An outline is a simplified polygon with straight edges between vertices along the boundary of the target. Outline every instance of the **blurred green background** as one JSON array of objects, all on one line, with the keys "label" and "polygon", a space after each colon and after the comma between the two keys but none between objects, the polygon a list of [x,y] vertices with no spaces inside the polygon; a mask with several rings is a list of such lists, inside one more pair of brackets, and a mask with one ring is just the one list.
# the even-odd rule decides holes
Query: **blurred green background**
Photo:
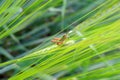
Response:
[{"label": "blurred green background", "polygon": [[[34,48],[39,45],[48,37],[57,33],[58,32],[66,32],[70,30],[76,26],[74,25],[76,25],[84,20],[85,20],[85,18],[81,20],[74,24],[73,24],[72,23],[76,20],[83,16],[83,15],[87,13],[100,4],[105,0],[98,0],[100,1],[93,0],[95,1],[87,0],[59,0],[57,1],[53,1],[53,4],[48,5],[45,9],[40,10],[29,19],[25,20],[22,24],[10,33],[9,36],[6,37],[0,40],[0,62],[4,62],[10,59],[13,59]],[[0,19],[2,24],[1,25],[0,30],[2,34],[2,30],[6,30],[6,31],[11,27],[19,22],[23,19],[27,17],[26,16],[33,12],[36,7],[40,6],[48,0],[43,0],[41,4],[36,4],[30,8],[30,4],[31,6],[33,2],[38,2],[33,0],[28,0],[24,1],[24,5],[18,5],[12,6],[11,4],[18,2],[15,0],[9,1],[11,0],[1,0],[0,3],[1,9],[3,8],[1,7],[7,7],[4,10],[2,14]],[[5,21],[1,19],[4,17],[5,17],[6,22],[3,22]],[[9,5],[10,6],[6,6],[8,3]],[[8,29],[7,25],[8,26],[10,27]],[[71,26],[68,27],[69,24]],[[39,0],[37,1],[41,2]],[[14,24],[11,24],[12,22]],[[9,26],[10,23],[11,25]],[[14,21],[16,22],[13,22]]]},{"label": "blurred green background", "polygon": [[[51,43],[51,39],[57,35],[61,35],[68,32],[68,31],[72,30],[79,24],[90,18],[92,19],[91,16],[94,16],[97,12],[97,11],[100,11],[102,14],[102,10],[106,9],[112,5],[102,7],[101,10],[101,12],[100,9],[93,10],[97,7],[110,0],[0,0],[0,63],[1,63],[19,58],[28,55],[33,52],[37,50],[43,49],[48,46],[52,45],[54,43]],[[0,67],[0,80],[6,80],[10,77],[15,74],[19,71],[19,66],[15,65],[10,65],[3,68]],[[92,27],[88,28],[85,32],[96,29],[98,27],[107,25],[119,19],[120,18],[119,16],[117,12],[113,15],[114,16],[115,14],[118,15],[111,19],[109,19],[110,15],[104,18],[109,20],[107,21],[98,21],[97,27]],[[25,64],[30,64],[29,61],[28,61],[19,64],[23,67],[24,67]],[[69,73],[64,76],[68,76],[72,74],[73,73]],[[37,61],[36,60],[36,59],[31,60],[31,62]],[[84,26],[82,26],[81,29],[83,28],[84,31]],[[118,1],[120,0],[116,0],[114,1]],[[99,12],[98,13],[98,17],[99,16]],[[90,11],[95,10],[92,12]],[[90,22],[86,23],[89,24],[89,23]],[[85,35],[88,36],[88,34]],[[87,62],[84,63],[87,64]],[[75,80],[77,79],[72,79]]]}]

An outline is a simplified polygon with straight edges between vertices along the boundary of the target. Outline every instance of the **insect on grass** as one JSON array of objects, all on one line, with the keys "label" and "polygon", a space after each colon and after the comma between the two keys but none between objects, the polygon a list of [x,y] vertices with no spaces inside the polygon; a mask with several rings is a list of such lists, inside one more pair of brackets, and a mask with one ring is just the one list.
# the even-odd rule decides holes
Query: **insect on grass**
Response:
[{"label": "insect on grass", "polygon": [[65,34],[61,37],[63,38],[53,38],[55,39],[51,40],[52,42],[57,44],[58,45],[62,45],[65,41],[67,38],[67,34]]}]

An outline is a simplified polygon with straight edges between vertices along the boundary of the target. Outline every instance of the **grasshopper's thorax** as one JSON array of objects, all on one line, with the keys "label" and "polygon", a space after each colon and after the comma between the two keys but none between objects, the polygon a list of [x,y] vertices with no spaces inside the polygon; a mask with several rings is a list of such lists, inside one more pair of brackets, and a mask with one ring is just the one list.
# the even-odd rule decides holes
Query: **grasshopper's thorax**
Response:
[{"label": "grasshopper's thorax", "polygon": [[61,37],[60,41],[65,41],[67,38],[67,34],[64,34],[62,38]]}]

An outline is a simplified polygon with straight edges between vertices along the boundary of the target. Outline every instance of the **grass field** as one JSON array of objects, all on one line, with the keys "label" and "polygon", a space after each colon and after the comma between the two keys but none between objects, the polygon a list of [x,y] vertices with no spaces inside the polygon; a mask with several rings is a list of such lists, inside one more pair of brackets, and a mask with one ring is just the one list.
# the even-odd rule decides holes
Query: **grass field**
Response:
[{"label": "grass field", "polygon": [[0,0],[0,80],[120,80],[120,13],[120,0]]}]

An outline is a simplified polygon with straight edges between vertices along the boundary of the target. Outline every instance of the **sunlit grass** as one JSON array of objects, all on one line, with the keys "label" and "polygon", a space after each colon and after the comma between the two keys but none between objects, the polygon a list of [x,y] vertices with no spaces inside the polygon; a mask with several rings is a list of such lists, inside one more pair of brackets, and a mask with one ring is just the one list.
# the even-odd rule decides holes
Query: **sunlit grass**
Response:
[{"label": "sunlit grass", "polygon": [[[52,80],[56,79],[61,80],[110,80],[119,79],[120,67],[119,61],[120,56],[119,51],[120,43],[120,39],[119,35],[120,31],[120,21],[119,17],[120,7],[120,1],[116,0],[111,1],[111,0],[101,0],[92,1],[95,3],[91,3],[87,8],[92,8],[92,10],[87,12],[83,12],[86,7],[82,8],[82,12],[79,11],[71,15],[66,15],[68,3],[69,3],[68,0],[49,0],[43,1],[39,0],[27,2],[20,0],[22,2],[17,1],[13,3],[17,5],[13,5],[11,1],[11,3],[3,2],[4,3],[1,8],[0,14],[1,14],[5,11],[3,10],[9,11],[6,9],[9,9],[9,5],[14,8],[17,6],[16,9],[22,9],[22,12],[18,13],[18,17],[17,15],[14,19],[9,18],[14,15],[18,11],[13,11],[13,13],[8,13],[7,17],[2,16],[0,20],[5,20],[5,22],[0,24],[0,29],[1,27],[0,33],[0,37],[1,41],[7,37],[9,36],[15,41],[19,44],[10,48],[12,50],[17,50],[22,49],[20,50],[26,51],[25,52],[21,54],[14,57],[9,53],[5,51],[1,46],[0,50],[10,59],[13,59],[7,61],[0,64],[1,69],[1,73],[4,73],[4,69],[8,70],[15,70],[14,75],[10,76],[9,80],[25,80],[23,79],[29,80],[33,80],[37,79],[44,80]],[[53,21],[45,22],[46,23],[41,23],[41,28],[34,29],[34,30],[21,36],[15,36],[15,32],[16,33],[26,28],[26,26],[30,25],[33,21],[37,19],[37,17],[43,18],[47,16],[48,18],[52,15],[55,15],[50,12],[52,14],[48,14],[48,9],[49,11],[52,6],[52,8],[57,7],[61,5],[61,1],[62,2],[61,15],[54,18],[53,17]],[[46,26],[52,25],[54,21],[58,23],[58,27],[61,26],[61,30],[56,33],[55,35],[39,39],[37,36],[38,42],[35,40],[36,38],[33,39],[34,42],[32,43],[32,39],[28,44],[28,42],[24,45],[20,43],[20,38],[25,38],[26,36],[34,34],[37,35],[37,31],[39,31],[45,28],[47,31]],[[51,42],[51,40],[55,37],[60,37],[64,35],[66,32],[68,37],[67,39],[66,39],[64,44],[60,45],[56,45],[56,44]],[[27,49],[27,45],[29,47],[33,44],[35,44],[40,43],[41,44],[36,47],[31,49],[32,50]],[[9,4],[8,7],[4,5]],[[82,15],[83,16],[78,16],[78,14]],[[95,7],[93,9],[93,6],[97,6]],[[44,35],[44,33],[39,33]],[[96,4],[96,3],[100,3],[101,4]],[[59,13],[59,9],[58,7],[58,11]],[[14,68],[11,67],[14,66]]]}]

